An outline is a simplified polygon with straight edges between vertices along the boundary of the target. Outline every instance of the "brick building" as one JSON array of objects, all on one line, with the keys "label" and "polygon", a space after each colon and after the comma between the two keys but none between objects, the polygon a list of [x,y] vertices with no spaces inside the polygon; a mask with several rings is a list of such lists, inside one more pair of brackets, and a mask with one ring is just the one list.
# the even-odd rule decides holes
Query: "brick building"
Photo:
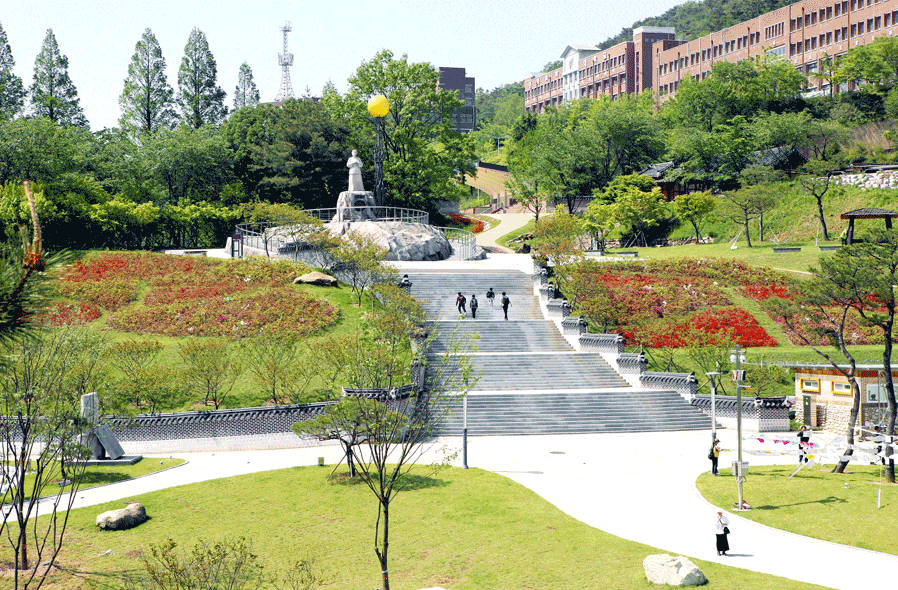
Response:
[{"label": "brick building", "polygon": [[[837,60],[851,48],[869,44],[875,37],[898,35],[898,0],[804,0],[688,42],[675,39],[674,28],[641,27],[634,30],[633,39],[602,51],[590,46],[568,46],[562,56],[564,66],[554,71],[532,76],[524,81],[525,111],[538,112],[572,98],[595,98],[604,93],[614,98],[622,94],[637,94],[649,88],[662,99],[676,93],[682,81],[690,77],[699,81],[707,77],[713,63],[720,61],[735,62],[768,54],[790,60],[800,72],[810,76],[823,71],[826,58]],[[819,83],[811,77],[808,90],[828,93],[833,90],[825,80]],[[579,86],[579,95],[573,91],[573,83]],[[843,85],[838,91],[850,89],[851,85]],[[576,68],[571,60],[576,55]]]},{"label": "brick building", "polygon": [[[809,75],[822,70],[826,57],[837,60],[851,48],[871,43],[876,36],[895,34],[898,15],[898,0],[808,0],[787,6],[734,26],[688,42],[680,42],[674,47],[664,47],[659,43],[654,46],[655,68],[653,87],[659,96],[675,94],[683,79],[690,77],[700,81],[706,77],[715,61],[735,62],[765,54],[780,56],[790,60],[800,72]],[[825,80],[819,89],[811,78],[809,90],[831,91]]]},{"label": "brick building", "polygon": [[439,89],[446,91],[457,91],[460,99],[464,101],[464,105],[452,118],[457,130],[464,133],[474,131],[476,127],[475,96],[475,77],[467,77],[465,68],[445,67],[439,67]]}]

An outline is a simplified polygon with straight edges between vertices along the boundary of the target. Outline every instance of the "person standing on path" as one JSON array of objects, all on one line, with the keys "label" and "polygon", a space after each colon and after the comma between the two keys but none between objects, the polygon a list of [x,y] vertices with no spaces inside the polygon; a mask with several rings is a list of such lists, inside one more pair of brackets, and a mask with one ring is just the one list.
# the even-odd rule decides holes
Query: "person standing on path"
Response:
[{"label": "person standing on path", "polygon": [[798,434],[798,439],[799,455],[798,462],[799,464],[808,462],[807,455],[807,450],[809,446],[810,438],[810,434],[807,430],[807,425],[802,425]]},{"label": "person standing on path", "polygon": [[460,315],[464,316],[466,312],[466,299],[461,292],[458,292],[456,302],[457,309]]},{"label": "person standing on path", "polygon": [[495,297],[495,293],[492,287],[491,287],[486,294],[486,298],[487,298],[489,302],[491,307],[493,307]]},{"label": "person standing on path", "polygon": [[476,294],[472,294],[472,296],[470,302],[470,308],[472,312],[472,319],[476,319],[476,311],[479,305],[477,300],[476,298]]},{"label": "person standing on path", "polygon": [[719,439],[715,439],[710,453],[710,457],[712,464],[712,472],[711,470],[713,476],[718,476],[718,462],[721,450],[719,445],[720,441]]},{"label": "person standing on path", "polygon": [[506,294],[506,292],[502,292],[501,304],[504,314],[504,319],[508,321],[508,308],[511,304],[509,299]]},{"label": "person standing on path", "polygon": [[717,516],[718,514],[716,525],[716,546],[718,555],[726,555],[726,551],[730,550],[727,537],[729,533],[729,521],[722,511],[718,511]]}]

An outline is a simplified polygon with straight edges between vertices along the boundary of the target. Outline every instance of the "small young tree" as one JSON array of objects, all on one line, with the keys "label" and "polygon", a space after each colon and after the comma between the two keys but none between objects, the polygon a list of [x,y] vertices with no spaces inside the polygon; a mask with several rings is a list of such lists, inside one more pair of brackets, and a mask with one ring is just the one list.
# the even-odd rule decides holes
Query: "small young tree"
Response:
[{"label": "small young tree", "polygon": [[165,405],[172,393],[172,389],[164,375],[168,369],[158,364],[158,358],[164,347],[158,340],[140,340],[130,339],[113,344],[109,348],[110,362],[122,374],[117,387],[119,404],[138,410],[144,409],[152,413],[159,405]]},{"label": "small young tree", "polygon": [[725,218],[742,225],[748,247],[752,248],[749,223],[763,215],[764,211],[771,207],[775,200],[769,186],[764,184],[760,184],[746,187],[735,191],[723,193],[720,203],[720,214]]},{"label": "small young tree", "polygon": [[[448,349],[439,362],[430,364],[425,385],[407,396],[397,394],[391,389],[377,400],[362,396],[350,396],[341,401],[342,406],[317,422],[297,424],[293,429],[298,433],[319,435],[329,430],[340,436],[348,434],[352,444],[346,445],[357,475],[373,493],[378,503],[378,514],[375,526],[374,549],[381,570],[383,590],[389,590],[390,509],[394,499],[417,479],[410,472],[434,442],[434,429],[444,421],[454,402],[468,390],[476,380],[472,373],[469,353],[471,342],[451,338]],[[403,367],[402,374],[394,373],[386,379],[377,369],[358,374],[357,386],[366,387],[378,386],[391,388],[399,384],[414,382],[411,364],[406,361],[415,354],[409,335],[417,335],[424,321],[423,308],[399,289],[389,289],[383,295],[384,305],[375,309],[367,320],[369,336],[355,341],[366,347],[359,354],[378,358],[387,373]]]},{"label": "small young tree", "polygon": [[305,388],[317,374],[317,368],[308,359],[301,356],[296,337],[290,334],[270,334],[263,331],[258,335],[245,339],[240,347],[248,369],[264,398],[275,405],[279,405],[289,398],[293,398]]},{"label": "small young tree", "polygon": [[394,274],[384,263],[387,250],[378,244],[371,237],[350,230],[344,237],[339,247],[333,250],[333,256],[335,260],[335,267],[342,281],[349,284],[356,295],[360,307],[363,293],[376,284],[390,280]]},{"label": "small young tree", "polygon": [[226,398],[233,389],[235,382],[245,370],[238,358],[236,348],[229,342],[213,339],[190,338],[179,346],[178,352],[186,367],[184,373],[190,389],[197,395],[203,397],[203,405],[212,404],[216,410],[220,408]]},{"label": "small young tree", "polygon": [[237,85],[235,89],[233,109],[235,112],[244,107],[253,107],[259,104],[260,95],[253,78],[252,70],[246,62],[243,62],[239,68]]},{"label": "small young tree", "polygon": [[534,228],[533,237],[533,246],[554,265],[555,274],[559,281],[559,288],[563,289],[567,279],[567,269],[573,264],[582,259],[585,232],[582,218],[576,215],[572,215],[558,208],[551,217],[545,218],[539,225]]},{"label": "small young tree", "polygon": [[823,160],[811,160],[801,167],[801,175],[798,180],[804,190],[815,199],[824,240],[829,241],[830,239],[824,213],[823,202],[824,196],[829,192],[833,185],[832,179],[834,173],[838,170],[838,166],[831,161]]},{"label": "small young tree", "polygon": [[695,231],[696,239],[696,244],[702,244],[700,226],[715,210],[717,206],[717,201],[711,196],[710,191],[696,193],[690,193],[679,195],[675,198],[673,206],[673,212],[680,220],[688,222],[692,225]]}]

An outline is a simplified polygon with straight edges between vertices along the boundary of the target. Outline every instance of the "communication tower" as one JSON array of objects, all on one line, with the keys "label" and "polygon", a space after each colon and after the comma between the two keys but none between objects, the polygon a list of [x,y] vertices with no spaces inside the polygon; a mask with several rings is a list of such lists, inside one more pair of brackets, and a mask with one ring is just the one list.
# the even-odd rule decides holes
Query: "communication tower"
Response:
[{"label": "communication tower", "polygon": [[290,76],[289,67],[293,65],[294,55],[288,52],[288,33],[292,31],[292,25],[289,20],[280,29],[283,34],[283,53],[279,53],[278,58],[278,62],[282,69],[282,77],[280,87],[274,102],[281,102],[294,97]]}]

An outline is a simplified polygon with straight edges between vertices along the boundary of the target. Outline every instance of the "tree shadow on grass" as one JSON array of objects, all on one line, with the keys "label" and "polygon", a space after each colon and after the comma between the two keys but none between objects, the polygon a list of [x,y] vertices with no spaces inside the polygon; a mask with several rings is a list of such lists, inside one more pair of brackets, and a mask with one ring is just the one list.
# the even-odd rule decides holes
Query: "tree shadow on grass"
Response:
[{"label": "tree shadow on grass", "polygon": [[[400,478],[397,486],[407,491],[435,488],[440,488],[448,486],[450,482],[432,477],[413,474],[404,474]],[[362,478],[358,476],[351,478],[346,471],[330,474],[327,479],[330,484],[351,486],[366,485]]]},{"label": "tree shadow on grass", "polygon": [[775,510],[783,508],[790,507],[812,504],[820,504],[824,505],[835,504],[841,504],[848,503],[848,500],[834,496],[830,496],[817,500],[810,500],[802,502],[796,502],[787,504],[775,505],[753,506],[753,510]]}]

